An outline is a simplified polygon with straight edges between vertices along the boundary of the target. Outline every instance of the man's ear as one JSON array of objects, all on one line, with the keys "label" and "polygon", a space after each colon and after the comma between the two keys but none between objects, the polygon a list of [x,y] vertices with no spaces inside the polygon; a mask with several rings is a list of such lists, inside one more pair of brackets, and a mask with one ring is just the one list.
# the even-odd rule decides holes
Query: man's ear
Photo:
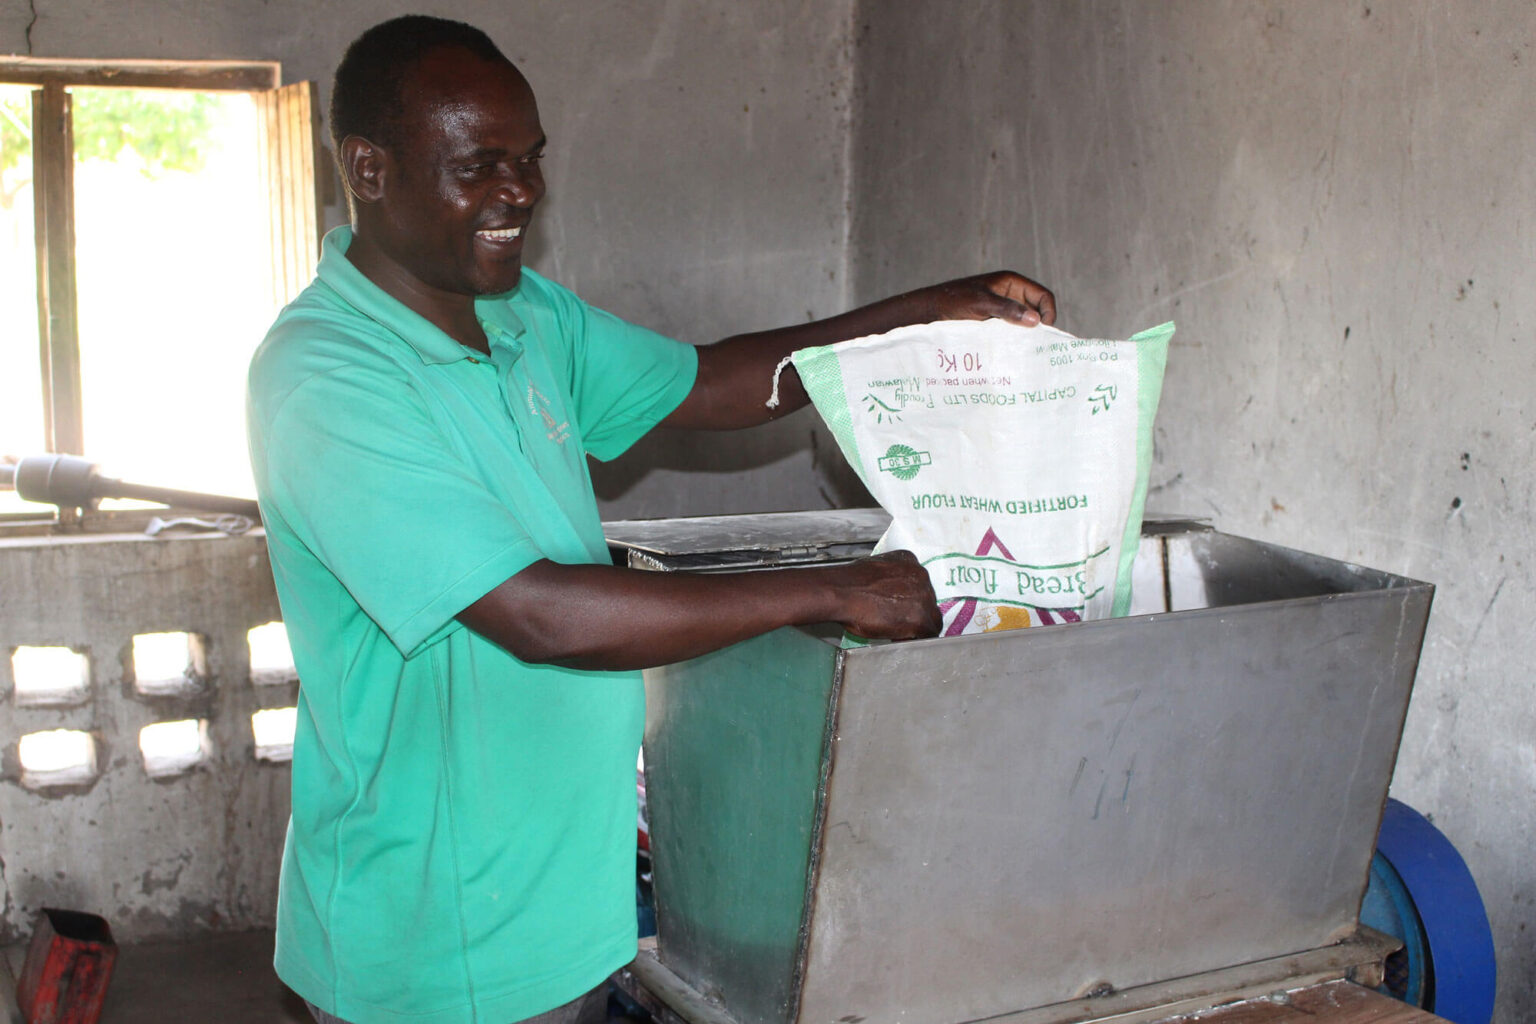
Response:
[{"label": "man's ear", "polygon": [[350,134],[341,142],[339,162],[343,173],[344,183],[350,193],[359,203],[374,203],[383,195],[385,172],[386,155],[382,147],[360,136]]}]

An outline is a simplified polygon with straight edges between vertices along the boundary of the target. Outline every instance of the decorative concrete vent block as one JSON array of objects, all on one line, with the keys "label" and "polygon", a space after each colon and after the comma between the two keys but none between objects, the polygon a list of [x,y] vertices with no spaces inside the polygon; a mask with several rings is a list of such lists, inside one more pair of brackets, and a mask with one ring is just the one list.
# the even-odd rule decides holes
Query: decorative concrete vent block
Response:
[{"label": "decorative concrete vent block", "polygon": [[182,720],[152,724],[140,730],[139,744],[146,773],[153,778],[167,778],[185,774],[206,763],[210,758],[211,751],[206,720]]},{"label": "decorative concrete vent block", "polygon": [[247,636],[251,682],[259,686],[284,685],[297,682],[297,675],[284,624],[279,620],[249,630]]},{"label": "decorative concrete vent block", "polygon": [[292,758],[294,736],[296,724],[296,707],[257,710],[252,716],[252,730],[255,743],[255,756],[259,760],[277,763],[291,762]]},{"label": "decorative concrete vent block", "polygon": [[205,639],[196,634],[179,632],[136,634],[132,647],[132,670],[135,692],[142,696],[164,697],[169,696],[190,696],[201,691],[208,677]]},{"label": "decorative concrete vent block", "polygon": [[90,672],[88,656],[65,646],[18,646],[12,653],[15,704],[22,707],[70,706],[82,704],[88,699],[90,691]]},{"label": "decorative concrete vent block", "polygon": [[57,729],[26,734],[20,737],[18,744],[18,757],[21,767],[21,784],[35,790],[88,785],[98,776],[96,741],[90,733],[77,730]]}]

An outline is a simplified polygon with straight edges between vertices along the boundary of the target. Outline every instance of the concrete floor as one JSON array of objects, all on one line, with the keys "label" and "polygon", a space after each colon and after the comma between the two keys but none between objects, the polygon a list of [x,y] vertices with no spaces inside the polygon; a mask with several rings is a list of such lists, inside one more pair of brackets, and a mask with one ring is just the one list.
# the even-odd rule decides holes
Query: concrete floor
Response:
[{"label": "concrete floor", "polygon": [[[202,935],[196,941],[120,947],[101,1017],[102,1024],[157,1024],[214,1021],[224,1024],[314,1024],[303,1002],[278,979],[271,966],[273,939],[271,931]],[[0,1024],[24,1024],[15,1002],[16,980],[25,962],[26,944],[0,948]],[[610,1024],[640,1024],[622,1013],[616,1004],[610,1008]]]},{"label": "concrete floor", "polygon": [[[303,1004],[272,972],[271,961],[273,936],[269,931],[205,936],[193,942],[121,947],[101,1019],[112,1024],[163,1024],[168,1021],[218,1021],[222,1024],[309,1024],[311,1019]],[[15,981],[25,957],[25,946],[8,947],[0,967],[0,1022],[21,1024],[14,1002]]]}]

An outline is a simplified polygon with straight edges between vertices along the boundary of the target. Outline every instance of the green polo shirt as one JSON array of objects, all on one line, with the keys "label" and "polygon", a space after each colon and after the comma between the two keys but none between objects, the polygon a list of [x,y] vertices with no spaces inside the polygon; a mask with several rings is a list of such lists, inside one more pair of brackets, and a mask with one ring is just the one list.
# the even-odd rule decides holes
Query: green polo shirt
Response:
[{"label": "green polo shirt", "polygon": [[600,673],[525,664],[457,622],[455,614],[534,561],[605,563],[608,559],[585,457],[616,457],[676,406],[692,387],[697,362],[692,348],[619,320],[526,269],[516,291],[475,303],[492,348],[489,358],[462,346],[366,280],[345,257],[350,231],[328,234],[316,281],[283,311],[253,359],[249,380],[249,437],[272,566],[301,685],[293,764],[293,807],[281,872],[275,964],[281,977],[304,998],[354,1024],[453,1024],[520,1020],[575,998],[634,956],[635,760],[644,721],[639,673]]}]

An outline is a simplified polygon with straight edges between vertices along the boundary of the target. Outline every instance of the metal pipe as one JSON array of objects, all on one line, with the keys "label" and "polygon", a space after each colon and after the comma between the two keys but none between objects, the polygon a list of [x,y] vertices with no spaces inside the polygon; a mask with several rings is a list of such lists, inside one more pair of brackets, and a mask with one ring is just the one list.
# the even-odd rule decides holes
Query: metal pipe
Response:
[{"label": "metal pipe", "polygon": [[124,498],[152,501],[171,506],[205,511],[237,514],[260,520],[259,505],[255,500],[137,484],[106,478],[98,478],[99,497]]},{"label": "metal pipe", "polygon": [[101,498],[124,498],[150,501],[195,510],[238,514],[260,521],[259,505],[255,500],[131,483],[101,476],[97,465],[81,457],[63,454],[24,456],[14,467],[0,467],[0,483],[5,483],[8,475],[18,494],[25,500],[55,504],[62,508],[94,508]]}]

